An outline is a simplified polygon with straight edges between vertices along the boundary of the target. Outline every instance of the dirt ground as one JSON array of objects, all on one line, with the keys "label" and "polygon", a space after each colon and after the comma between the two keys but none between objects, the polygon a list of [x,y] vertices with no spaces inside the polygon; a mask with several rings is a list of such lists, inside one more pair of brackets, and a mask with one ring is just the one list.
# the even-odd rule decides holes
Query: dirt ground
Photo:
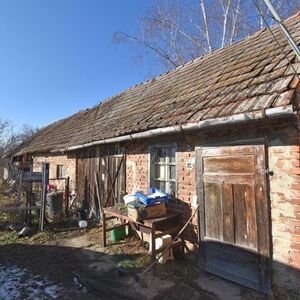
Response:
[{"label": "dirt ground", "polygon": [[[149,255],[140,241],[133,237],[121,242],[112,244],[105,248],[102,247],[101,234],[101,227],[97,226],[92,228],[81,229],[73,228],[65,228],[58,231],[51,231],[37,234],[29,238],[17,239],[13,236],[1,240],[0,245],[0,298],[7,299],[152,299],[156,300],[167,299],[173,300],[216,299],[265,299],[266,297],[254,291],[247,289],[198,270],[195,265],[194,256],[190,255],[182,259],[177,259],[164,265],[156,265],[155,274],[151,271],[141,278],[137,275],[149,264]],[[120,272],[120,266],[125,266],[126,273]]]}]

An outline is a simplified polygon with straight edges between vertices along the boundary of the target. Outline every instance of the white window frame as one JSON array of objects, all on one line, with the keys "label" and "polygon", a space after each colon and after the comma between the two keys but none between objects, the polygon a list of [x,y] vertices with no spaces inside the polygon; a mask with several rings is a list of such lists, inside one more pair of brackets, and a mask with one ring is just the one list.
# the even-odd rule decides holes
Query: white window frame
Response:
[{"label": "white window frame", "polygon": [[[154,144],[149,145],[148,150],[148,188],[152,187],[151,184],[155,179],[154,176],[155,175],[151,172],[155,172],[154,169],[152,161],[152,153],[154,149],[159,148],[163,148],[170,147],[174,148],[175,152],[175,160],[174,164],[169,161],[170,157],[166,157],[167,161],[161,164],[166,165],[174,165],[175,167],[175,178],[174,180],[170,180],[170,174],[167,175],[167,180],[164,181],[169,182],[173,181],[175,185],[174,192],[174,197],[177,197],[177,144],[175,143],[156,143]],[[167,170],[169,169],[168,167]]]},{"label": "white window frame", "polygon": [[[57,179],[61,179],[65,178],[65,174],[64,165],[60,164],[59,163],[56,167],[56,177]],[[58,174],[60,173],[60,169],[61,167],[61,173],[63,174]],[[61,175],[63,176],[60,176]]]}]

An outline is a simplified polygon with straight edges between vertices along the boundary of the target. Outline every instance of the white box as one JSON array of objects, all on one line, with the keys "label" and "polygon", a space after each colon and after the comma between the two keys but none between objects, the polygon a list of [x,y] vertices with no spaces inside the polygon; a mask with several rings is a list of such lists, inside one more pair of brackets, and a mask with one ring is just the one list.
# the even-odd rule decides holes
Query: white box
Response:
[{"label": "white box", "polygon": [[[156,239],[155,242],[155,246],[156,250],[160,250],[159,249],[164,247],[164,248],[168,246],[172,243],[172,239],[171,235],[168,234]],[[160,255],[161,257],[159,258],[158,262],[162,264],[164,264],[169,260],[174,260],[173,249],[171,246],[164,254],[164,255],[161,256],[161,253],[159,253],[156,255],[157,259]],[[152,246],[151,241],[153,240],[151,239],[150,238],[149,248],[149,252],[151,252]]]}]

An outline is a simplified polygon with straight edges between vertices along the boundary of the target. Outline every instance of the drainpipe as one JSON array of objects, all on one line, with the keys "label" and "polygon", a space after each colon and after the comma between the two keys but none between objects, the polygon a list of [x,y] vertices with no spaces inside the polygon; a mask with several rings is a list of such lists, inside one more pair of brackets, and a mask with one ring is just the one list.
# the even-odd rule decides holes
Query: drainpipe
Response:
[{"label": "drainpipe", "polygon": [[58,149],[50,152],[55,152],[68,151],[80,149],[93,146],[101,145],[111,143],[155,137],[168,134],[172,134],[213,127],[220,126],[238,124],[254,120],[258,120],[268,118],[273,119],[282,117],[293,116],[297,114],[292,105],[287,105],[289,106],[281,107],[269,108],[269,109],[252,112],[243,113],[226,117],[223,117],[205,120],[193,123],[189,123],[182,125],[178,125],[161,128],[153,129],[146,131],[122,136],[96,141],[74,146],[71,146],[65,149]]},{"label": "drainpipe", "polygon": [[297,57],[300,62],[300,51],[297,44],[289,32],[287,28],[284,24],[282,20],[276,11],[272,4],[269,0],[264,0],[265,3],[269,9],[272,14],[274,18],[278,23],[283,32],[287,39],[293,50],[297,56]]}]

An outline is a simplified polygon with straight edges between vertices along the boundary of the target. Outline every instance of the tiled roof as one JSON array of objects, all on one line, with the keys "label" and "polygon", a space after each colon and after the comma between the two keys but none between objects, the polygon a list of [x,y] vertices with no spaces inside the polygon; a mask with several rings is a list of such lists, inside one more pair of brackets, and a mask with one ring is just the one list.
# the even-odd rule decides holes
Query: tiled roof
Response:
[{"label": "tiled roof", "polygon": [[[81,111],[72,116],[54,123],[44,128],[28,143],[24,145],[20,153],[44,152],[57,149],[64,149],[68,147],[90,142],[163,127],[194,122],[275,107],[285,106],[292,103],[299,80],[295,72],[300,73],[300,63],[296,63],[296,57],[283,34],[277,25],[271,27],[281,46],[274,39],[269,30],[262,30],[242,41],[203,57],[198,58],[186,64],[153,79],[133,87],[101,103],[93,108]],[[297,43],[300,43],[300,16],[298,14],[284,21]]]}]

